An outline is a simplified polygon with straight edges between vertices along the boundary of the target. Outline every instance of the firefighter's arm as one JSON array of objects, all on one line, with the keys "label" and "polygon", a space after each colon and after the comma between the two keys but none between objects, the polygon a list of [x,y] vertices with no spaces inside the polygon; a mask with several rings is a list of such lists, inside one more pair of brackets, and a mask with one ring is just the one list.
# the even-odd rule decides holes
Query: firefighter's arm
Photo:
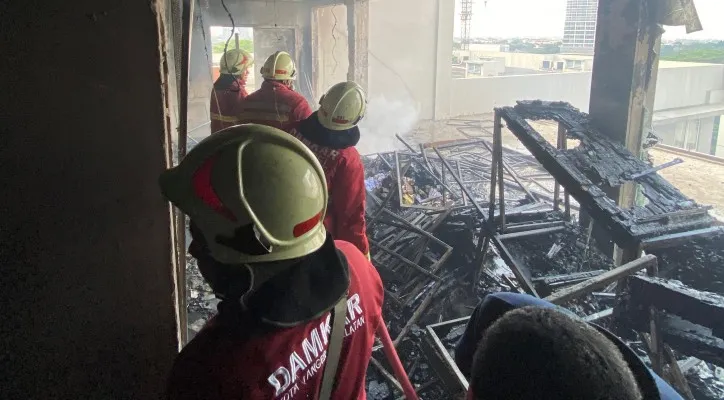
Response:
[{"label": "firefighter's arm", "polygon": [[332,198],[334,231],[338,239],[349,242],[359,248],[361,252],[369,258],[369,246],[366,234],[365,207],[366,197],[364,178],[364,168],[359,155],[355,152],[354,157],[344,158],[339,166],[334,178]]}]

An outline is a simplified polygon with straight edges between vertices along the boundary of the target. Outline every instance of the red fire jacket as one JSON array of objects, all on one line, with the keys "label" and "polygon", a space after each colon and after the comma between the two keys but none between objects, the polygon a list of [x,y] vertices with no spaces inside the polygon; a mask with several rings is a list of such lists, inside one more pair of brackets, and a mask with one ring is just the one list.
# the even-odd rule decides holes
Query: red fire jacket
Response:
[{"label": "red fire jacket", "polygon": [[237,77],[230,75],[221,75],[214,84],[211,92],[210,105],[211,133],[214,133],[218,131],[237,124],[237,114],[241,101],[248,96],[245,86],[245,82]]},{"label": "red fire jacket", "polygon": [[297,122],[303,120],[311,115],[312,111],[306,99],[300,94],[290,89],[286,86],[278,82],[272,81],[264,81],[260,89],[248,96],[240,105],[239,111],[237,115],[239,123],[255,123],[275,127],[288,132],[291,127]]},{"label": "red fire jacket", "polygon": [[328,188],[329,202],[324,222],[325,227],[335,239],[343,240],[352,243],[366,255],[369,255],[369,245],[366,233],[366,223],[365,218],[366,196],[364,167],[359,153],[354,146],[337,150],[312,143],[301,134],[296,126],[290,133],[308,146],[317,157],[324,170]]},{"label": "red fire jacket", "polygon": [[[222,333],[222,328],[211,320],[183,350],[177,358],[171,372],[168,388],[168,400],[187,400],[314,399],[319,390],[327,347],[329,323],[329,313],[305,324],[289,328],[281,328],[251,337],[241,342],[238,336]],[[370,359],[376,330],[381,321],[381,310],[383,298],[382,282],[376,270],[364,256],[351,244],[341,241],[335,241],[335,245],[344,255],[347,260],[350,278],[344,340],[336,376],[336,386],[332,393],[332,398],[341,400],[366,399],[365,380],[367,365]]]}]

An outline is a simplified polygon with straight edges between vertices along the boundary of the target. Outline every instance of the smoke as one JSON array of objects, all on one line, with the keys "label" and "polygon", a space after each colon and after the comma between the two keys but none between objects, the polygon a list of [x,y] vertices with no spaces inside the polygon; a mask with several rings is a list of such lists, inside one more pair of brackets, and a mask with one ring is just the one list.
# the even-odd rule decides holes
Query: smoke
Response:
[{"label": "smoke", "polygon": [[390,99],[381,94],[368,100],[366,115],[359,123],[361,135],[360,141],[356,147],[361,154],[367,154],[393,150],[399,147],[399,143],[394,134],[404,135],[414,129],[419,119],[419,110],[415,103],[410,100]]}]

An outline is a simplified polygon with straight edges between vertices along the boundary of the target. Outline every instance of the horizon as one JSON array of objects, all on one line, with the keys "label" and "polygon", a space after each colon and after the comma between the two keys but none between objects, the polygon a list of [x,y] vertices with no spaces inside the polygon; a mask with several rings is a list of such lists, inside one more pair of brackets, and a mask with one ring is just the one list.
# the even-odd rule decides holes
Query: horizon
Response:
[{"label": "horizon", "polygon": [[[563,38],[567,0],[473,0],[470,38]],[[724,14],[724,0],[694,0],[703,27],[703,31],[686,34],[685,27],[681,26],[665,26],[664,40],[688,39],[693,40],[724,40],[724,25],[720,22]],[[460,0],[455,0],[455,14],[454,37],[460,38]]]}]

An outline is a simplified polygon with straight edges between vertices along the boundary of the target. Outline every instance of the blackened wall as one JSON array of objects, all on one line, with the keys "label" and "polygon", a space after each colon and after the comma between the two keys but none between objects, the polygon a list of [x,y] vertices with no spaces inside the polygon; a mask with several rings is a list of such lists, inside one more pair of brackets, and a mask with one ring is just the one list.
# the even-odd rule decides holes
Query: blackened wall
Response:
[{"label": "blackened wall", "polygon": [[0,399],[159,399],[177,346],[173,290],[169,209],[157,190],[157,176],[166,167],[164,109],[158,11],[162,6],[147,0],[9,1],[0,6],[0,130],[0,171],[2,192],[0,207]]}]

